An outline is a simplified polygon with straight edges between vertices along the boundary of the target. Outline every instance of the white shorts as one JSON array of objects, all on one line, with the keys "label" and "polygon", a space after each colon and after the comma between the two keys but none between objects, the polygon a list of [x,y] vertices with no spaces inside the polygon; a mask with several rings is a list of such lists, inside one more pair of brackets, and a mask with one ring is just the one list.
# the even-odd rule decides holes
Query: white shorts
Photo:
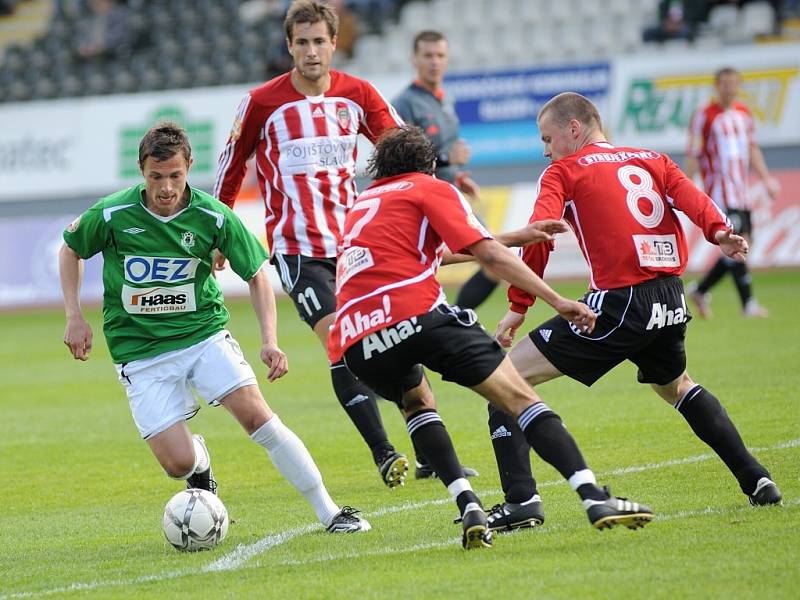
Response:
[{"label": "white shorts", "polygon": [[227,330],[223,330],[208,339],[186,348],[161,354],[153,357],[115,365],[121,382],[126,390],[133,418],[142,438],[147,439],[165,430],[174,424],[192,417],[197,413],[200,407],[192,390],[208,404],[216,406],[228,394],[242,387],[257,383],[255,373],[244,357],[238,343]]}]

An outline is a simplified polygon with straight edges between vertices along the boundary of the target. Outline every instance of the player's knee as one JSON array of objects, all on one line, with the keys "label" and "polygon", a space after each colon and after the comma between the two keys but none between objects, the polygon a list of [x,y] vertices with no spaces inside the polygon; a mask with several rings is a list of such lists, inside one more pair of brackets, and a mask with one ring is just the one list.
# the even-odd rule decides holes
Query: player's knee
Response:
[{"label": "player's knee", "polygon": [[178,480],[184,480],[191,476],[194,472],[196,463],[194,453],[178,456],[171,456],[165,459],[160,460],[161,465],[168,477]]},{"label": "player's knee", "polygon": [[273,415],[268,409],[266,413],[260,412],[256,414],[249,414],[238,420],[242,427],[246,432],[249,435],[260,429],[263,425],[267,423]]},{"label": "player's knee", "polygon": [[696,384],[691,378],[685,370],[684,372],[675,379],[667,384],[663,385],[652,384],[652,386],[658,395],[671,405],[675,406],[685,394],[693,388]]},{"label": "player's knee", "polygon": [[529,406],[540,401],[540,399],[531,388],[524,386],[515,386],[509,385],[493,394],[490,400],[499,410],[516,417],[520,414]]},{"label": "player's knee", "polygon": [[403,395],[402,402],[402,409],[406,415],[414,414],[420,410],[427,409],[436,409],[435,399],[432,390],[424,378],[422,383],[414,389],[408,391]]}]

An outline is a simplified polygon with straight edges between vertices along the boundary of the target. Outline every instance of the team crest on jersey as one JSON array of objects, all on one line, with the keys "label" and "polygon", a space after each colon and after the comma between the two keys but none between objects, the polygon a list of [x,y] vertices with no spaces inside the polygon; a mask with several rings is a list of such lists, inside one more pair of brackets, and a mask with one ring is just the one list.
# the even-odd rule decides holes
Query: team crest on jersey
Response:
[{"label": "team crest on jersey", "polygon": [[230,132],[230,136],[231,140],[236,141],[240,138],[242,131],[242,120],[238,117],[236,117],[233,124]]},{"label": "team crest on jersey", "polygon": [[80,220],[80,216],[79,216],[72,222],[66,228],[68,232],[73,233],[77,230]]},{"label": "team crest on jersey", "polygon": [[339,124],[342,129],[348,129],[350,122],[350,112],[346,107],[342,107],[337,110],[337,120]]},{"label": "team crest on jersey", "polygon": [[181,244],[184,248],[188,249],[192,248],[195,244],[195,233],[188,231],[186,231],[181,234]]}]

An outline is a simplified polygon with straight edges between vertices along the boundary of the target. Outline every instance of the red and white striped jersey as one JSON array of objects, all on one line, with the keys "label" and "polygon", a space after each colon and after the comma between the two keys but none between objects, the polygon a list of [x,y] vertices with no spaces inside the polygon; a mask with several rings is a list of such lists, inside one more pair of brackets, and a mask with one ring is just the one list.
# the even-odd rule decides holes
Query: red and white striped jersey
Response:
[{"label": "red and white striped jersey", "polygon": [[688,154],[699,159],[704,189],[719,206],[725,209],[749,210],[751,207],[748,195],[748,178],[751,145],[755,144],[755,133],[754,120],[748,108],[743,104],[736,102],[727,110],[715,101],[697,110],[692,119],[690,129],[693,146],[687,149]]},{"label": "red and white striped jersey", "polygon": [[290,71],[249,92],[240,103],[229,139],[219,159],[214,195],[229,206],[233,206],[246,171],[246,161],[255,154],[258,184],[265,202],[267,239],[271,253],[298,254],[314,257],[335,257],[346,210],[355,199],[356,142],[359,132],[374,142],[384,130],[402,125],[402,120],[390,105],[370,83],[338,71],[331,71],[331,88],[322,96],[308,97],[298,92],[292,84]]},{"label": "red and white striped jersey", "polygon": [[461,251],[483,239],[491,239],[491,234],[478,222],[469,204],[453,185],[420,173],[409,173],[378,180],[361,194],[346,215],[344,234],[337,261],[336,291],[337,305],[335,320],[328,339],[328,354],[332,362],[337,362],[348,348],[366,335],[413,317],[426,313],[445,301],[445,296],[435,276],[440,265],[445,245],[455,252]]},{"label": "red and white striped jersey", "polygon": [[[685,269],[688,257],[685,235],[674,209],[682,211],[700,228],[709,242],[715,243],[715,234],[729,226],[727,216],[687,178],[670,158],[651,150],[616,146],[603,142],[588,145],[575,153],[555,161],[546,168],[539,179],[530,222],[548,219],[565,219],[573,229],[590,270],[590,289],[604,290],[631,286],[660,276],[681,274]],[[527,245],[523,251],[523,261],[541,277],[554,246],[551,242]],[[507,293],[513,311],[523,314],[535,299],[512,285]]]}]

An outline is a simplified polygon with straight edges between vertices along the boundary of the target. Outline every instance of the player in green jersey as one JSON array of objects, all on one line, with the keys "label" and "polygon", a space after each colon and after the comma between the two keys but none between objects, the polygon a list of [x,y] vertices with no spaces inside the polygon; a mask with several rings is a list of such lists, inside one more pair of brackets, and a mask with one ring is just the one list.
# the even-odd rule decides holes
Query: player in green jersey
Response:
[{"label": "player in green jersey", "polygon": [[268,380],[272,382],[288,372],[287,358],[277,345],[275,297],[264,269],[268,256],[262,245],[226,205],[187,184],[187,175],[192,163],[191,147],[183,129],[166,121],[149,130],[139,145],[139,165],[145,182],[102,199],[67,227],[59,254],[59,267],[67,322],[64,341],[75,359],[87,360],[92,347],[92,329],[82,314],[79,297],[84,260],[102,251],[104,291],[103,308],[105,337],[121,383],[125,386],[135,424],[169,477],[187,481],[187,486],[216,491],[209,455],[202,436],[192,435],[185,421],[200,409],[191,388],[210,405],[221,405],[231,412],[254,441],[265,448],[280,473],[305,497],[329,532],[367,531],[371,526],[350,507],[338,508],[327,492],[319,471],[301,440],[271,411],[260,392],[254,372],[225,326],[229,318],[218,283],[211,275],[214,252],[218,250],[227,256],[233,270],[249,284],[250,298],[260,326],[262,342],[260,357],[269,369]]}]

